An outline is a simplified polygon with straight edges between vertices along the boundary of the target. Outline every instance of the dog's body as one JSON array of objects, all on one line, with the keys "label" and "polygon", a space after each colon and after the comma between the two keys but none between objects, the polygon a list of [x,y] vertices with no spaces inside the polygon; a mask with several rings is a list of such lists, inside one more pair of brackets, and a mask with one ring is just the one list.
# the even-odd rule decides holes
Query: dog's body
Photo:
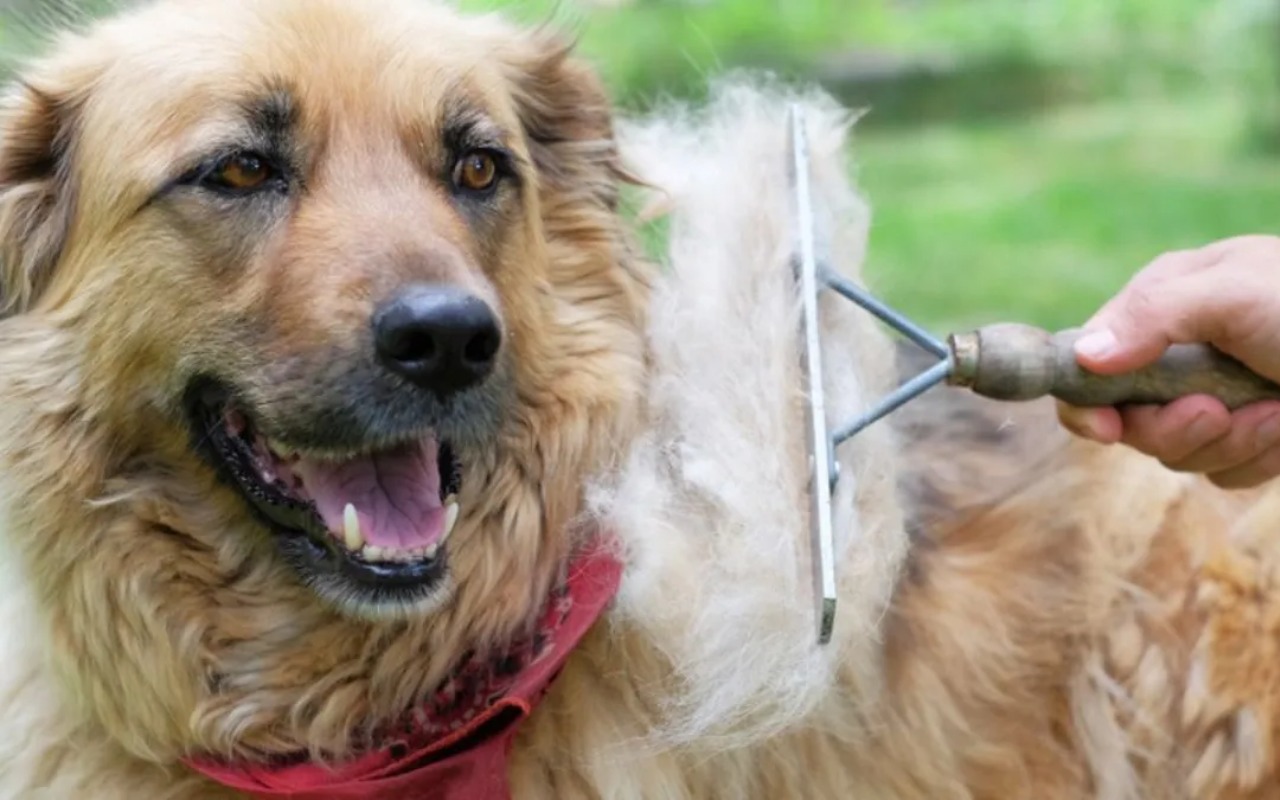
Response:
[{"label": "dog's body", "polygon": [[[1247,798],[1276,796],[1278,546],[1268,526],[1280,513],[1268,492],[1230,496],[1127,452],[1067,440],[1044,405],[997,407],[944,390],[840,451],[841,608],[833,643],[815,647],[804,548],[806,528],[785,186],[783,92],[731,87],[708,114],[615,127],[592,76],[545,39],[408,0],[169,0],[62,44],[18,84],[0,131],[0,472],[4,493],[0,663],[0,797],[187,800],[244,797],[206,777],[199,758],[250,764],[303,753],[342,763],[429,698],[472,651],[504,654],[538,617],[580,547],[603,540],[626,566],[618,598],[580,643],[515,739],[506,773],[514,798]],[[837,302],[824,307],[834,418],[854,411],[892,382],[894,352],[871,321]],[[815,123],[818,185],[838,267],[857,277],[867,216],[844,182],[842,122],[823,98],[799,97]],[[331,507],[325,463],[357,473],[364,459],[418,473],[438,495],[407,529],[367,515],[342,528],[362,501]],[[623,162],[667,194],[674,222],[669,270],[655,269],[635,252],[622,208]],[[462,366],[442,371],[404,353],[410,339],[382,336],[388,320],[447,307],[471,320]],[[266,463],[318,510],[305,521],[245,483]],[[424,441],[431,462],[449,446],[461,466],[397,462]]]}]

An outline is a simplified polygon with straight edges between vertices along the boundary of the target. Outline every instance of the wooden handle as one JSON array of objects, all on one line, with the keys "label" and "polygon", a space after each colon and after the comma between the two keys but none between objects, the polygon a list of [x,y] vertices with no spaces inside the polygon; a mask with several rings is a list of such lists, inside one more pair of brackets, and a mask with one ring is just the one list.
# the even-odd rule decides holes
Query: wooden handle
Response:
[{"label": "wooden handle", "polygon": [[1201,393],[1216,397],[1232,410],[1259,400],[1280,399],[1280,386],[1252,372],[1240,362],[1207,345],[1188,344],[1171,346],[1157,362],[1137,371],[1117,376],[1102,376],[1087,371],[1077,363],[1072,344],[1085,333],[1080,329],[1070,329],[1054,333],[1022,324],[998,324],[950,337],[954,367],[949,382],[993,399],[1017,401],[1049,396],[1080,407],[1144,404],[1162,405],[1184,396]]}]

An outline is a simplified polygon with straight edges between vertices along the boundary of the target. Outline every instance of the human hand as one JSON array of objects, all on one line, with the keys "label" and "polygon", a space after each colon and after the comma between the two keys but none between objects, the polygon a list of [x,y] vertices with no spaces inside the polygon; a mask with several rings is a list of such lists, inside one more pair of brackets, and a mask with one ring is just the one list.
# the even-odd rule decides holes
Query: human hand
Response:
[{"label": "human hand", "polygon": [[[1216,242],[1201,249],[1167,253],[1145,267],[1083,326],[1089,333],[1076,343],[1077,360],[1084,368],[1099,374],[1123,374],[1155,362],[1172,343],[1207,343],[1238,360],[1263,377],[1280,382],[1280,237],[1246,236]],[[1202,473],[1223,488],[1246,488],[1280,475],[1280,401],[1258,402],[1231,412],[1217,398],[1195,394],[1163,406],[1085,409],[1058,403],[1058,416],[1065,428],[1082,437],[1109,444],[1121,442],[1157,459],[1172,470]]]}]

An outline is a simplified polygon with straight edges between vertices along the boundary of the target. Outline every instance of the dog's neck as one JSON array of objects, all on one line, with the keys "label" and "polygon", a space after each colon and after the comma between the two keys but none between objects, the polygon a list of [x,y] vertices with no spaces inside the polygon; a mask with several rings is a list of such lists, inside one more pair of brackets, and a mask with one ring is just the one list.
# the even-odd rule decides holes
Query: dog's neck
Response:
[{"label": "dog's neck", "polygon": [[381,731],[366,752],[338,764],[315,764],[303,752],[292,763],[270,764],[190,759],[188,766],[217,783],[261,798],[288,797],[297,800],[322,800],[335,796],[381,800],[407,796],[498,799],[509,797],[507,760],[512,740],[523,721],[531,715],[578,644],[616,596],[623,568],[607,536],[602,536],[575,557],[545,603],[540,622],[531,633],[492,653],[476,653],[462,663],[430,699],[407,712],[396,725]]}]

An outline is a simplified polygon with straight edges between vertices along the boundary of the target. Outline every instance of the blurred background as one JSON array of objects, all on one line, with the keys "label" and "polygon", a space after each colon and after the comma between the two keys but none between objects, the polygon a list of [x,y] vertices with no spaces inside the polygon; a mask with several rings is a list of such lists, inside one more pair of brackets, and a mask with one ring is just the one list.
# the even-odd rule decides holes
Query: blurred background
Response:
[{"label": "blurred background", "polygon": [[768,68],[791,77],[819,81],[850,107],[867,109],[855,130],[853,159],[858,183],[874,206],[867,271],[874,286],[892,302],[937,329],[1011,318],[1059,328],[1081,323],[1136,270],[1159,253],[1241,233],[1280,232],[1280,0],[560,0],[556,2],[462,1],[470,9],[501,9],[526,22],[552,21],[579,36],[583,52],[598,64],[623,106],[637,111],[667,96],[697,96],[706,75],[738,67]]},{"label": "blurred background", "polygon": [[[697,97],[708,75],[740,67],[769,69],[792,79],[818,81],[852,108],[867,110],[855,129],[853,160],[857,181],[874,206],[867,273],[876,290],[936,330],[1011,318],[1058,328],[1079,324],[1136,270],[1159,253],[1241,233],[1280,232],[1280,0],[454,0],[471,10],[499,10],[530,24],[548,22],[580,38],[582,52],[598,65],[622,107],[637,112],[667,97]],[[105,5],[113,0],[0,0],[0,8],[40,17],[66,4]],[[27,42],[20,25],[0,23],[0,52],[22,52]]]}]

